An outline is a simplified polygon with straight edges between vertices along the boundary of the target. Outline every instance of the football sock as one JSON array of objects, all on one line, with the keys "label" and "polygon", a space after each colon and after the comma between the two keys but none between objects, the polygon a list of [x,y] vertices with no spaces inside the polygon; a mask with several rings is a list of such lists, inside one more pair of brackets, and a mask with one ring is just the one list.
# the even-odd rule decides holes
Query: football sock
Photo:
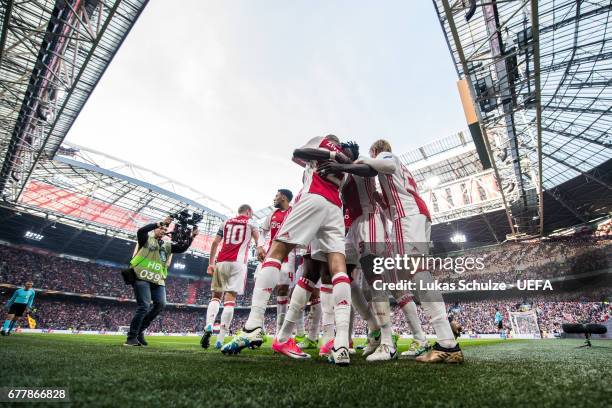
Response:
[{"label": "football sock", "polygon": [[16,324],[17,320],[18,319],[13,319],[15,320],[11,320],[9,325],[8,332],[10,333],[13,329]]},{"label": "football sock", "polygon": [[251,304],[251,309],[247,321],[244,328],[250,331],[260,326],[263,330],[264,323],[264,319],[266,308],[272,292],[279,282],[280,276],[281,261],[271,258],[266,258],[263,264],[263,266],[255,283]]},{"label": "football sock", "polygon": [[[451,348],[456,347],[457,343],[454,337],[446,312],[445,304],[440,293],[433,291],[427,291],[419,296],[424,314],[428,317],[437,337],[437,341],[443,348]],[[433,284],[433,277],[429,271],[423,271],[415,274],[416,279],[425,283],[424,285]],[[423,284],[417,284],[417,287],[424,287]]]},{"label": "football sock", "polygon": [[390,306],[388,301],[375,301],[372,303],[372,307],[375,312],[378,323],[380,327],[381,335],[381,343],[389,346],[393,346],[392,335],[392,328],[390,320]]},{"label": "football sock", "polygon": [[418,316],[416,304],[413,300],[413,296],[407,293],[403,295],[399,300],[398,298],[398,303],[406,318],[409,327],[413,335],[413,338],[421,344],[425,344],[427,341],[426,336],[422,329],[421,322]]},{"label": "football sock", "polygon": [[325,344],[334,337],[334,301],[332,291],[332,285],[321,284],[320,293],[322,312],[322,319],[323,333],[322,344]]},{"label": "football sock", "polygon": [[213,298],[209,303],[207,308],[206,319],[206,326],[213,326],[220,307],[220,299],[216,298]]},{"label": "football sock", "polygon": [[278,335],[279,334],[287,313],[288,297],[286,296],[277,296],[277,321],[276,332],[274,332]]},{"label": "football sock", "polygon": [[2,330],[7,332],[9,329],[11,322],[11,320],[10,319],[6,319],[2,327]]},{"label": "football sock", "polygon": [[233,318],[235,305],[235,301],[228,301],[224,303],[224,307],[221,316],[221,322],[219,335],[217,336],[217,340],[223,343],[225,336],[231,327],[231,323]]},{"label": "football sock", "polygon": [[314,284],[305,278],[301,278],[297,285],[295,287],[292,294],[286,318],[277,338],[278,342],[285,342],[292,336],[296,323],[300,317],[300,313],[304,308],[310,297]]},{"label": "football sock", "polygon": [[370,311],[367,301],[361,288],[358,282],[351,282],[351,299],[352,305],[356,310],[363,320],[367,322],[368,327],[372,330],[376,330],[380,328],[376,320]]},{"label": "football sock", "polygon": [[351,310],[351,298],[350,279],[345,272],[339,272],[332,277],[334,313],[336,328],[336,334],[334,342],[334,348],[346,347],[348,350],[349,344],[349,325]]},{"label": "football sock", "polygon": [[321,319],[322,311],[320,300],[318,298],[311,302],[310,313],[308,325],[308,339],[314,341],[318,340],[320,330],[319,329]]},{"label": "football sock", "polygon": [[296,336],[303,336],[305,333],[305,322],[304,309],[302,309],[299,313],[295,328],[295,332]]}]

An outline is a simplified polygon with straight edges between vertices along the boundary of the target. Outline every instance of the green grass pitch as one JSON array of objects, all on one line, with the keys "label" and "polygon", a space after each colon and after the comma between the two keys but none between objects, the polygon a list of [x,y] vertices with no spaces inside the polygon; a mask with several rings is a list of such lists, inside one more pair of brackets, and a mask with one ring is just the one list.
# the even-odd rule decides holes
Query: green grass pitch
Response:
[{"label": "green grass pitch", "polygon": [[[261,350],[246,350],[238,356],[224,356],[215,349],[202,350],[196,337],[148,337],[149,348],[129,348],[122,346],[123,337],[48,334],[44,335],[16,334],[0,338],[0,354],[2,365],[0,372],[0,386],[31,387],[68,387],[72,406],[128,406],[259,407],[358,407],[494,406],[498,408],[509,406],[611,406],[612,341],[595,341],[593,349],[575,349],[582,342],[578,340],[505,341],[497,340],[462,340],[466,363],[460,366],[426,365],[407,360],[400,360],[378,364],[368,363],[360,356],[353,356],[351,367],[336,367],[316,358],[310,361],[295,361],[273,354],[267,342]],[[399,350],[406,350],[409,341],[402,339]]]}]

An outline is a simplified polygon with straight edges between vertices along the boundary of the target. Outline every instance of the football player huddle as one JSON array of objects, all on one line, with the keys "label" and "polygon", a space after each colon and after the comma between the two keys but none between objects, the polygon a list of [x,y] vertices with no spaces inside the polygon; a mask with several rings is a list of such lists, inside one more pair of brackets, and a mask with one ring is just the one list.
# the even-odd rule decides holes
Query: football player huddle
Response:
[{"label": "football player huddle", "polygon": [[[431,218],[426,205],[419,195],[413,176],[393,153],[389,142],[381,139],[372,144],[367,155],[360,155],[359,146],[353,142],[341,142],[334,134],[315,138],[293,152],[293,161],[303,167],[303,188],[293,201],[290,190],[280,189],[273,200],[275,209],[264,222],[262,234],[251,222],[252,210],[248,205],[241,206],[237,217],[224,221],[211,250],[209,273],[213,275],[213,297],[208,307],[206,328],[200,344],[207,348],[223,292],[225,302],[216,346],[225,354],[236,354],[247,348],[259,348],[264,342],[264,316],[272,292],[277,289],[277,329],[272,348],[275,352],[294,359],[309,359],[310,355],[302,350],[319,346],[319,319],[322,324],[322,337],[319,355],[340,366],[349,366],[352,352],[351,327],[353,309],[367,323],[368,335],[363,355],[368,362],[393,360],[398,357],[390,316],[390,294],[399,306],[414,337],[409,349],[401,355],[425,363],[463,363],[463,354],[456,340],[457,328],[449,323],[441,293],[398,291],[387,292],[374,289],[373,281],[397,282],[401,278],[430,283],[434,279],[428,270],[406,271],[388,270],[381,275],[373,274],[373,267],[377,257],[425,255],[429,249]],[[253,239],[261,263],[257,271],[249,316],[241,332],[225,345],[223,339],[231,322],[236,295],[241,293],[246,277],[246,252]],[[418,316],[414,296],[418,298],[437,338],[433,346],[429,345]],[[296,341],[295,333],[304,334],[303,313],[308,302],[312,306],[309,333]],[[302,254],[297,274],[295,257],[298,250]],[[217,258],[217,246],[223,239],[223,245]]]}]

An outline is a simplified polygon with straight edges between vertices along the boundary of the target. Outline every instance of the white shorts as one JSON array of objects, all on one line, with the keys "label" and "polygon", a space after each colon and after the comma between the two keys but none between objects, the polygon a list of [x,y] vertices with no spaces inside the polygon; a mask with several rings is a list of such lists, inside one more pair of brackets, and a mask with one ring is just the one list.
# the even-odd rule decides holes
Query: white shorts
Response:
[{"label": "white shorts", "polygon": [[212,291],[219,292],[234,292],[241,296],[244,292],[247,275],[247,268],[245,264],[241,262],[220,262],[215,265],[211,287]]},{"label": "white shorts", "polygon": [[[351,252],[356,252],[357,260],[369,255],[384,256],[389,256],[392,249],[387,232],[385,224],[379,213],[370,213],[368,214],[362,214],[353,221],[346,237],[347,245],[347,250],[351,246]],[[347,263],[349,263],[349,257],[347,252]]]},{"label": "white shorts", "polygon": [[[295,252],[292,250],[288,256],[288,261],[281,264],[280,277],[278,285],[288,285],[291,287],[293,287],[297,281],[295,269]],[[254,273],[254,280],[258,279],[263,263],[259,262],[257,267]]]},{"label": "white shorts", "polygon": [[406,216],[393,221],[392,228],[392,241],[394,253],[399,255],[424,254],[428,254],[429,250],[431,230],[431,221],[425,216],[421,214]]},{"label": "white shorts", "polygon": [[295,264],[296,260],[294,251],[291,251],[288,256],[288,261],[281,264],[280,275],[280,279],[278,285],[286,285],[290,286],[294,283],[296,274],[295,273]]},{"label": "white shorts", "polygon": [[343,254],[345,249],[344,220],[342,209],[318,194],[304,193],[285,219],[275,239],[282,242],[305,246],[316,239],[320,251],[327,253],[337,252]]}]

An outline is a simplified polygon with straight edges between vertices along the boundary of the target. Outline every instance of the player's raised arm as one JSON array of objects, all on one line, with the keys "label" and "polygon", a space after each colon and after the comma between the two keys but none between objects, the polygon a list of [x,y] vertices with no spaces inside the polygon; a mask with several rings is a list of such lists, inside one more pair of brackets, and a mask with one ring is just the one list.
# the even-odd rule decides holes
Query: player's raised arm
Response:
[{"label": "player's raised arm", "polygon": [[378,172],[372,167],[366,164],[362,163],[358,163],[346,164],[334,162],[325,162],[318,166],[317,171],[324,178],[327,174],[331,174],[339,172],[350,173],[358,176],[367,177],[373,177],[378,175]]},{"label": "player's raised arm", "polygon": [[345,154],[341,152],[339,148],[328,140],[324,147],[322,143],[326,142],[325,138],[316,137],[310,140],[307,144],[300,148],[294,150],[293,155],[293,160],[299,163],[299,161],[322,160],[333,160],[342,163],[350,163],[351,161]]},{"label": "player's raised arm", "polygon": [[361,158],[356,162],[359,164],[365,164],[369,166],[379,173],[386,174],[391,174],[395,173],[396,169],[396,165],[392,153],[382,152],[375,158]]}]

